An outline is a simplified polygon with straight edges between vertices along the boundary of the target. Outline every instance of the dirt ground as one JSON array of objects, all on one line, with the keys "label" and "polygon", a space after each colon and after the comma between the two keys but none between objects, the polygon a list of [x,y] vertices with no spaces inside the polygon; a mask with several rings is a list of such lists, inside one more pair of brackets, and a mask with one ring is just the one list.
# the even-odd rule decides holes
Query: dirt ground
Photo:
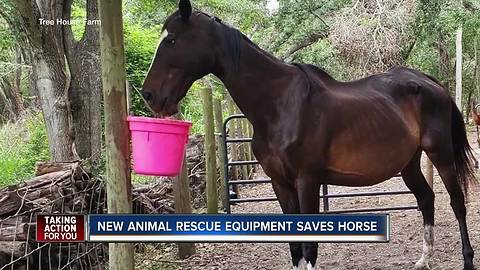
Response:
[{"label": "dirt ground", "polygon": [[[356,269],[360,270],[373,269],[413,269],[414,264],[420,258],[422,247],[422,219],[421,214],[418,210],[391,211],[391,239],[389,243],[370,244],[320,244],[317,265],[317,269]],[[161,245],[156,252],[143,254],[138,269],[291,269],[289,250],[286,243],[273,244],[245,243],[196,244],[197,254],[186,260],[175,259],[175,245]],[[435,252],[430,264],[433,269],[462,269],[463,264],[459,231],[457,222],[450,207],[448,195],[438,175],[435,170],[434,189],[436,195],[435,208]],[[397,206],[406,206],[415,205],[414,195],[395,195],[397,196],[358,198],[332,199],[331,204],[331,210],[354,208]],[[480,268],[480,202],[478,194],[480,190],[479,186],[471,188],[467,205],[467,217],[471,242],[478,255],[475,259],[475,265]],[[232,213],[282,213],[277,202],[263,202],[261,203],[246,203],[238,205],[232,207]],[[372,187],[358,188],[335,187],[331,186],[329,192],[333,193],[338,192],[393,190],[406,190],[401,178],[394,178],[386,182]],[[273,192],[270,184],[253,186],[242,186],[241,191],[241,196],[271,196]],[[475,151],[476,156],[480,158],[480,152],[474,139],[475,135],[471,134],[471,144]]]}]

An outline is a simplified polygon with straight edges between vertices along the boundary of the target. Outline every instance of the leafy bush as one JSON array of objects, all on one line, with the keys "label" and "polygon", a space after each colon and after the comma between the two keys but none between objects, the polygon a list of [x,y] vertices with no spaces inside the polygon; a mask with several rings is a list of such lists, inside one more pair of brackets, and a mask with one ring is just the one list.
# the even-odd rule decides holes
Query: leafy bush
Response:
[{"label": "leafy bush", "polygon": [[[125,22],[125,47],[126,61],[127,79],[132,85],[134,87],[140,90],[153,58],[160,35],[160,29],[153,28],[149,29],[145,29],[140,25],[133,22]],[[150,113],[143,103],[143,101],[134,89],[132,92],[132,108],[135,114],[142,116],[150,116]]]},{"label": "leafy bush", "polygon": [[42,115],[38,113],[34,114],[29,114],[22,119],[14,123],[8,123],[0,127],[0,186],[12,184],[33,177],[35,169],[35,162],[40,161],[49,160],[49,155],[48,144],[46,132]]},{"label": "leafy bush", "polygon": [[37,114],[26,119],[26,127],[29,135],[29,139],[26,150],[27,166],[33,168],[37,161],[46,161],[50,159],[48,142],[46,129],[43,118],[43,115]]}]

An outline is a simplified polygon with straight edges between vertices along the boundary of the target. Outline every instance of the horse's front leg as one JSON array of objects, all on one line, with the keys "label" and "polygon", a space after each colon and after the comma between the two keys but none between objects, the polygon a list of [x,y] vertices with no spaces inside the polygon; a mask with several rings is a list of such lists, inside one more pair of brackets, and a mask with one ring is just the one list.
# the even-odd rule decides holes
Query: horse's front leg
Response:
[{"label": "horse's front leg", "polygon": [[[320,183],[316,177],[309,175],[304,175],[300,174],[300,176],[296,180],[297,191],[299,200],[300,212],[302,214],[319,214],[319,201]],[[308,270],[315,269],[316,262],[318,254],[318,243],[314,242],[307,243],[303,243],[303,256],[306,262]]]},{"label": "horse's front leg", "polygon": [[[272,178],[272,184],[277,197],[279,201],[281,207],[284,214],[299,214],[299,204],[297,191],[293,185],[277,178]],[[303,257],[302,252],[302,243],[289,243],[291,256],[292,259],[293,269],[298,269],[300,261]]]}]

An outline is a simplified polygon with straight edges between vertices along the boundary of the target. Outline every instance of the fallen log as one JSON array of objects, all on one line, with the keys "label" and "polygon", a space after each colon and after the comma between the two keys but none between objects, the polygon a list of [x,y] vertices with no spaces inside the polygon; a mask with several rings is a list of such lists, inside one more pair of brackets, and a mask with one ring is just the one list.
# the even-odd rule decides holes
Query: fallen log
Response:
[{"label": "fallen log", "polygon": [[[12,261],[16,261],[12,269],[38,269],[47,269],[51,266],[70,269],[104,269],[104,260],[107,256],[105,246],[101,246],[87,255],[93,244],[71,244],[65,245],[36,243],[35,238],[36,228],[34,222],[37,213],[78,213],[82,214],[95,213],[99,214],[106,213],[106,192],[103,180],[95,178],[77,162],[68,162],[64,163],[37,163],[36,176],[28,181],[0,189],[0,268],[7,264],[9,269]],[[160,178],[152,185],[144,185],[135,187],[132,191],[134,213],[143,214],[170,214],[175,212],[172,191],[172,179]],[[204,183],[203,178],[204,169],[203,154],[203,137],[193,136],[190,140],[186,156],[192,190],[192,196],[199,205],[204,205],[203,198]],[[43,260],[47,255],[52,260],[47,263]],[[31,255],[25,256],[26,252]]]},{"label": "fallen log", "polygon": [[18,223],[18,219],[15,224],[10,224],[3,222],[0,227],[0,241],[25,241],[29,239],[29,228],[35,226],[35,223],[27,223],[22,222]]},{"label": "fallen log", "polygon": [[35,175],[38,176],[51,173],[51,172],[66,171],[74,170],[77,165],[78,167],[79,163],[80,162],[64,162],[60,163],[40,162],[35,163],[36,167]]},{"label": "fallen log", "polygon": [[[77,244],[67,245],[49,244],[42,248],[42,244],[35,242],[36,227],[34,223],[36,213],[79,213],[83,214],[94,213],[106,213],[106,193],[103,181],[94,178],[78,164],[72,163],[63,163],[57,166],[53,164],[39,164],[39,175],[26,182],[0,189],[0,247],[0,268],[16,260],[14,269],[20,269],[27,266],[27,262],[37,261],[41,257],[48,256],[52,258],[51,265],[63,267],[67,265],[81,270],[80,264],[89,269],[95,265],[102,270],[104,265],[102,260],[107,257],[104,250],[94,250],[93,255],[87,254],[89,244]],[[167,181],[161,181],[153,185],[143,186],[132,190],[135,213],[174,213],[171,182]],[[49,266],[30,264],[29,269],[42,269]],[[35,250],[32,254],[25,256],[27,250]],[[17,260],[22,257],[26,258]],[[65,258],[69,258],[66,262]]]}]

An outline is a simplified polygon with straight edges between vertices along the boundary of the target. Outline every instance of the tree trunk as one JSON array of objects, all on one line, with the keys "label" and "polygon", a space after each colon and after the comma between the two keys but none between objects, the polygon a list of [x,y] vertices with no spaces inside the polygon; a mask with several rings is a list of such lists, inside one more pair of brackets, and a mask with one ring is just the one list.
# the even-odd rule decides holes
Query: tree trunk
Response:
[{"label": "tree trunk", "polygon": [[[26,93],[29,97],[30,100],[28,101],[27,105],[32,108],[39,110],[40,109],[38,88],[37,90],[35,80],[36,82],[36,74],[34,69],[32,67],[31,71],[28,76],[28,88],[28,92]],[[24,62],[33,67],[33,57],[32,53],[29,49],[25,49],[25,48],[21,51],[23,52],[23,56]]]},{"label": "tree trunk", "polygon": [[443,33],[439,30],[438,35],[438,39],[437,46],[438,44],[439,62],[439,69],[441,78],[443,81],[443,83],[450,93],[452,91],[451,87],[452,75],[453,74],[451,64],[450,57],[447,46],[445,43],[446,38]]},{"label": "tree trunk", "polygon": [[[95,25],[85,25],[85,29],[83,37],[78,41],[75,40],[70,24],[63,26],[64,32],[64,41],[66,57],[70,71],[70,75],[69,100],[71,105],[73,122],[75,143],[76,150],[80,158],[90,160],[94,166],[98,166],[100,158],[102,146],[101,103],[101,76],[99,56],[99,27]],[[87,20],[98,20],[98,15],[97,0],[87,0]],[[71,8],[73,0],[66,0],[63,12],[64,19],[71,20]]]},{"label": "tree trunk", "polygon": [[71,116],[67,91],[68,87],[67,82],[67,77],[65,73],[65,66],[64,51],[62,39],[62,29],[60,25],[46,26],[39,25],[39,19],[55,20],[61,17],[63,6],[62,1],[58,0],[43,1],[39,2],[32,0],[17,0],[13,2],[20,15],[22,13],[21,21],[31,45],[32,53],[32,62],[34,78],[34,82],[39,94],[40,105],[43,110],[52,161],[69,161],[75,159],[73,147],[73,139],[71,127]]},{"label": "tree trunk", "polygon": [[0,100],[2,101],[3,107],[2,111],[0,112],[3,116],[7,120],[15,119],[15,114],[14,107],[8,94],[11,92],[12,87],[9,81],[5,78],[1,79],[0,77]]},{"label": "tree trunk", "polygon": [[462,64],[463,66],[462,59],[463,61],[462,52],[462,28],[461,26],[457,29],[456,36],[456,73],[455,96],[456,104],[462,114],[463,114],[462,99]]},{"label": "tree trunk", "polygon": [[12,90],[11,93],[16,110],[18,114],[19,115],[23,114],[24,110],[25,110],[21,95],[21,86],[22,66],[21,68],[22,62],[22,56],[21,49],[18,45],[15,50],[16,52],[16,65],[17,63],[14,79],[14,84],[11,90]]},{"label": "tree trunk", "polygon": [[34,57],[34,68],[37,75],[36,82],[36,86],[39,92],[39,100],[44,116],[49,144],[51,161],[56,162],[70,161],[75,159],[73,148],[73,139],[71,131],[71,117],[66,88],[66,78],[63,67],[58,62],[54,63],[50,57],[42,53],[37,53]]},{"label": "tree trunk", "polygon": [[0,81],[0,102],[3,106],[1,107],[0,115],[7,121],[11,119],[15,116],[10,99],[6,95],[8,84],[4,82],[6,81]]},{"label": "tree trunk", "polygon": [[472,101],[472,96],[474,91],[473,90],[469,90],[468,92],[466,104],[465,122],[468,123],[470,122],[470,117],[471,111],[474,105]]}]

